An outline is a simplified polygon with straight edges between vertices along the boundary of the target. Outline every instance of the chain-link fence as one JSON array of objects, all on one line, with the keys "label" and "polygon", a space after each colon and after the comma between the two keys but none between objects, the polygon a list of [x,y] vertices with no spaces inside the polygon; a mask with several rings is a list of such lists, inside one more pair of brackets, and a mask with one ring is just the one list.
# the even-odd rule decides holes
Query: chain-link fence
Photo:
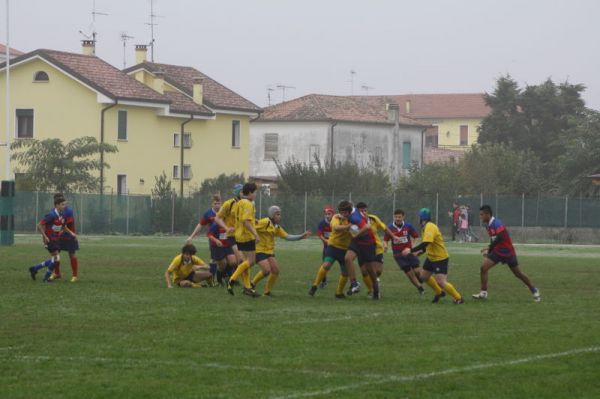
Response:
[{"label": "chain-link fence", "polygon": [[[471,208],[472,224],[479,226],[478,209],[481,204],[491,205],[494,212],[507,226],[516,227],[581,228],[600,228],[600,199],[567,196],[561,197],[538,196],[534,197],[488,194],[453,196],[444,196],[437,194],[420,195],[400,192],[389,194],[333,193],[326,196],[316,196],[305,193],[269,195],[259,192],[256,199],[257,218],[266,216],[268,207],[275,204],[282,208],[283,218],[282,223],[289,232],[300,232],[306,229],[314,230],[322,217],[322,209],[325,204],[336,205],[341,199],[349,199],[355,202],[362,201],[368,204],[370,212],[378,215],[386,222],[391,221],[394,209],[403,208],[409,221],[416,222],[417,211],[424,206],[430,208],[433,218],[447,234],[453,221],[449,215],[454,202]],[[210,196],[198,196],[179,199],[175,194],[158,199],[149,196],[81,194],[66,194],[69,203],[74,210],[78,232],[85,234],[189,234],[201,216],[210,206]],[[15,232],[34,232],[37,222],[53,208],[53,194],[38,192],[17,192],[15,199]]]}]

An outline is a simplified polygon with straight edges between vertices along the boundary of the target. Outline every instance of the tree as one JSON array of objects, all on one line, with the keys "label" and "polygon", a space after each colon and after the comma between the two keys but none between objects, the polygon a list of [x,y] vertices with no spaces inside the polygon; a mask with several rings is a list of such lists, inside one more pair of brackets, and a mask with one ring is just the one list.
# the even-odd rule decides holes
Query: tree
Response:
[{"label": "tree", "polygon": [[163,170],[161,175],[155,178],[155,187],[151,190],[152,206],[152,222],[154,231],[165,232],[171,232],[172,207],[172,203],[174,194],[171,183],[166,174]]},{"label": "tree", "polygon": [[221,174],[215,178],[206,179],[202,182],[200,187],[198,191],[193,195],[210,195],[219,193],[225,196],[231,193],[234,185],[239,183],[243,184],[245,181],[244,174],[233,173],[229,175]]},{"label": "tree", "polygon": [[19,163],[18,172],[26,174],[29,181],[33,183],[36,189],[42,191],[70,192],[77,191],[90,192],[98,190],[100,183],[100,177],[95,175],[102,167],[109,168],[108,163],[101,164],[98,155],[102,150],[106,153],[114,153],[118,151],[116,146],[104,143],[100,145],[94,137],[87,136],[74,139],[65,145],[61,140],[56,138],[43,140],[25,139],[14,141],[11,145],[11,149],[15,151],[11,158]]}]

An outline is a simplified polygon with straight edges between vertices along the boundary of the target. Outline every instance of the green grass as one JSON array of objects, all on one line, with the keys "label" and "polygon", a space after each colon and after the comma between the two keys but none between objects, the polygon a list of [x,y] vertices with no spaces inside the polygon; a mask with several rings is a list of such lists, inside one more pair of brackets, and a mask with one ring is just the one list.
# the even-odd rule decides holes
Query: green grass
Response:
[{"label": "green grass", "polygon": [[[598,397],[600,360],[600,247],[518,246],[522,268],[542,291],[542,303],[534,303],[527,289],[503,266],[496,267],[490,274],[490,299],[483,303],[468,300],[463,306],[453,306],[448,299],[438,305],[430,304],[431,292],[421,299],[387,253],[382,285],[383,299],[379,302],[368,300],[363,293],[342,302],[333,298],[337,267],[330,274],[331,284],[312,298],[306,294],[320,261],[320,245],[315,239],[296,243],[278,242],[277,253],[282,272],[274,291],[277,297],[252,299],[238,294],[232,298],[222,289],[167,289],[162,274],[181,245],[184,238],[82,237],[80,255],[80,283],[69,284],[70,270],[65,254],[62,269],[66,279],[50,284],[31,281],[26,268],[47,256],[36,236],[18,236],[15,247],[0,247],[0,398],[34,398],[195,397],[222,398],[329,397],[362,398],[434,397],[463,398]],[[478,291],[479,245],[450,245],[451,261],[449,279],[466,297]],[[207,260],[206,243],[200,241],[200,256]],[[586,352],[569,352],[592,348]]]}]

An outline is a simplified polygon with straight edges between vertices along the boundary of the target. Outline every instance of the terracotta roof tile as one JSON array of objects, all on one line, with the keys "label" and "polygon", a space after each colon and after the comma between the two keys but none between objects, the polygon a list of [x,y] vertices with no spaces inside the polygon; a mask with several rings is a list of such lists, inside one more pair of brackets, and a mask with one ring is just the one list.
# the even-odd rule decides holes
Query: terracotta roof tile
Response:
[{"label": "terracotta roof tile", "polygon": [[186,95],[180,92],[174,91],[167,91],[163,94],[171,101],[170,111],[174,113],[190,114],[201,115],[214,115],[214,113],[206,107],[202,105],[197,104],[190,98]]},{"label": "terracotta roof tile", "polygon": [[200,77],[204,78],[203,87],[203,95],[205,104],[211,108],[235,110],[250,112],[260,112],[261,108],[208,76],[192,67],[158,63],[145,62],[125,69],[124,72],[129,72],[143,68],[151,72],[162,70],[165,74],[165,81],[181,90],[190,96],[193,94],[193,78]]},{"label": "terracotta roof tile", "polygon": [[[266,108],[258,120],[265,121],[273,120],[282,121],[341,121],[371,123],[389,123],[386,104],[396,102],[386,97],[337,96],[312,94]],[[411,126],[425,126],[429,125],[400,115],[400,124]]]},{"label": "terracotta roof tile", "polygon": [[[23,55],[24,54],[23,52],[11,47],[9,51],[10,55],[17,56]],[[1,54],[5,54],[6,52],[6,45],[1,43],[0,44],[0,52]]]},{"label": "terracotta roof tile", "polygon": [[[454,94],[421,94],[391,95],[387,97],[392,99],[400,105],[401,113],[412,118],[422,119],[433,118],[484,118],[489,114],[490,108],[486,105],[483,93],[456,93]],[[410,113],[406,109],[406,102],[410,100]]]}]

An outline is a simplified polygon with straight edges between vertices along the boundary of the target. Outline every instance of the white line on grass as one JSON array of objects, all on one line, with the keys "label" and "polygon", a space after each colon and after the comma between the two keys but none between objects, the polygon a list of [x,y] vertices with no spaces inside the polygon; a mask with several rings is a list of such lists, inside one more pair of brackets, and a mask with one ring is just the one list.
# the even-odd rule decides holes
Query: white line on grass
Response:
[{"label": "white line on grass", "polygon": [[400,376],[395,375],[375,380],[364,381],[359,383],[345,385],[316,391],[306,392],[300,392],[282,396],[274,397],[271,399],[290,399],[329,395],[336,392],[351,390],[365,386],[370,386],[378,384],[383,384],[391,382],[411,382],[419,380],[423,380],[455,373],[467,372],[498,367],[510,366],[544,360],[557,358],[585,353],[600,352],[600,346],[593,347],[583,348],[567,351],[534,356],[518,359],[506,361],[477,364],[469,366],[412,375]]}]

